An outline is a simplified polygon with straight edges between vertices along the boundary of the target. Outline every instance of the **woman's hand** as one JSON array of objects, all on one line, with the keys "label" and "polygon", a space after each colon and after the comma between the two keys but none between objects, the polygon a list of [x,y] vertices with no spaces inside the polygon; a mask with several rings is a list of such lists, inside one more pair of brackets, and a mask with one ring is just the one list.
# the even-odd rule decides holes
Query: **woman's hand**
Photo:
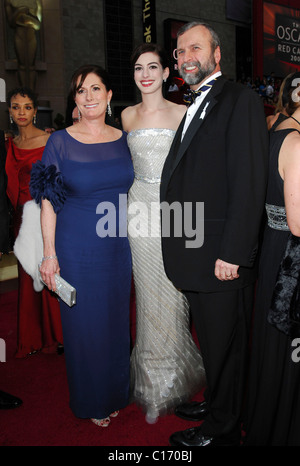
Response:
[{"label": "woman's hand", "polygon": [[59,274],[60,272],[59,264],[56,256],[47,256],[42,259],[42,263],[40,267],[40,271],[42,279],[48,288],[52,291],[56,291],[55,276],[55,274]]}]

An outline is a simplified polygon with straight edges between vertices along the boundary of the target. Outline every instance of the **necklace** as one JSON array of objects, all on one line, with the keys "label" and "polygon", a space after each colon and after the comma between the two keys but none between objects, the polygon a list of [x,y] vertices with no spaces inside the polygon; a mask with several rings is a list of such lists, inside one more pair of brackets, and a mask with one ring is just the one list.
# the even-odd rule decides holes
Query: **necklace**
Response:
[{"label": "necklace", "polygon": [[289,117],[292,118],[294,120],[300,125],[300,123],[297,119],[292,116]]}]

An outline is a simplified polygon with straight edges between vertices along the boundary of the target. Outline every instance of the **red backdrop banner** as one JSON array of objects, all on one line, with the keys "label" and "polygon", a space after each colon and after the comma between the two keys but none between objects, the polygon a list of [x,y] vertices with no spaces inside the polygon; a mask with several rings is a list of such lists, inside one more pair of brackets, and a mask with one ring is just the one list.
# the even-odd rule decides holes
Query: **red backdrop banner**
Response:
[{"label": "red backdrop banner", "polygon": [[253,68],[254,76],[270,75],[272,73],[278,77],[284,77],[288,74],[300,70],[300,5],[299,0],[275,0],[271,2],[260,0],[254,0],[253,5],[253,58],[254,66]]}]

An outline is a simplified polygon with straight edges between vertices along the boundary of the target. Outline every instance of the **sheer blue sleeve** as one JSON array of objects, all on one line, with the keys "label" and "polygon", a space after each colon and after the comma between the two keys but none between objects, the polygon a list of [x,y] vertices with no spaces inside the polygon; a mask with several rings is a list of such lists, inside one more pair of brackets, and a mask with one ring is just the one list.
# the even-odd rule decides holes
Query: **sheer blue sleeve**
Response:
[{"label": "sheer blue sleeve", "polygon": [[30,184],[30,192],[33,199],[40,204],[43,199],[46,199],[50,201],[56,214],[59,212],[63,206],[66,197],[63,180],[63,177],[60,171],[60,167],[62,154],[61,151],[63,147],[60,143],[60,138],[54,133],[48,140],[43,153],[42,160],[32,165]]}]

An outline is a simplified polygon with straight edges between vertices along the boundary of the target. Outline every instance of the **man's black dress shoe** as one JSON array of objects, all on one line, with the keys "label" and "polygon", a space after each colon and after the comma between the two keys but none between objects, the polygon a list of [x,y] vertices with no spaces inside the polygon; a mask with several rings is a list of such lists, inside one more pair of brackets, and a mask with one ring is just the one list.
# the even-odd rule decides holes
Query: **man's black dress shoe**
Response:
[{"label": "man's black dress shoe", "polygon": [[195,421],[200,421],[204,419],[207,415],[209,411],[208,408],[206,401],[199,402],[195,401],[194,402],[182,404],[175,408],[174,413],[179,417],[186,420]]},{"label": "man's black dress shoe", "polygon": [[240,436],[235,432],[231,434],[225,436],[217,437],[208,436],[204,435],[201,431],[201,427],[195,427],[182,431],[178,431],[171,435],[169,442],[171,446],[185,446],[189,447],[196,446],[240,446]]},{"label": "man's black dress shoe", "polygon": [[5,392],[1,391],[0,392],[0,409],[10,409],[15,408],[21,405],[22,404],[22,400]]}]

